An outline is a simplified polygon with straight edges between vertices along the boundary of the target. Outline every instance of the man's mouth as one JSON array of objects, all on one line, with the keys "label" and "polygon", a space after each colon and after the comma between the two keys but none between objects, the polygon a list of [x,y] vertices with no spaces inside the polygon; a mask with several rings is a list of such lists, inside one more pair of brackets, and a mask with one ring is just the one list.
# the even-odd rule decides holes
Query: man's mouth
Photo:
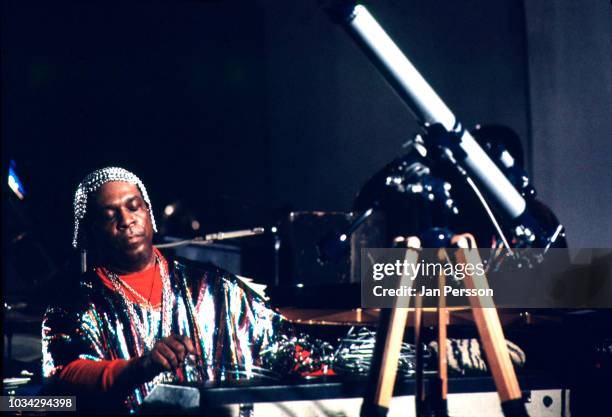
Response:
[{"label": "man's mouth", "polygon": [[133,235],[128,235],[124,238],[125,242],[130,243],[130,244],[140,242],[142,239],[143,241],[144,235],[142,234],[131,234]]}]

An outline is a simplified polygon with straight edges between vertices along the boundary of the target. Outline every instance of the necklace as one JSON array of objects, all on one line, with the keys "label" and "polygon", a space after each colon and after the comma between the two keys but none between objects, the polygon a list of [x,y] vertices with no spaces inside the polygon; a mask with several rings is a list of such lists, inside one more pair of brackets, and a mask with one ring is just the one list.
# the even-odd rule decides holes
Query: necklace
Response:
[{"label": "necklace", "polygon": [[[147,331],[143,321],[134,308],[135,303],[129,300],[123,288],[126,284],[120,279],[118,275],[104,268],[100,269],[108,278],[114,289],[121,297],[124,305],[129,314],[130,318],[133,323],[132,329],[135,327],[140,340],[144,345],[147,350],[151,350],[156,340],[159,326],[151,320],[151,325]],[[172,303],[171,299],[172,295],[170,281],[166,263],[162,260],[160,255],[156,253],[156,262],[159,264],[162,282],[161,329],[161,338],[170,335],[171,327]],[[145,305],[151,306],[151,304],[130,287],[126,287],[138,295],[141,300],[145,301]],[[137,346],[140,355],[144,354],[142,345]],[[152,315],[156,312],[151,312]]]},{"label": "necklace", "polygon": [[[156,310],[161,307],[161,303],[156,305],[151,304],[150,300],[143,297],[139,292],[132,288],[129,284],[119,277],[120,284],[128,290],[133,296],[139,300],[137,304],[141,304],[145,308],[152,310]],[[149,297],[150,298],[152,294],[152,287]]]}]

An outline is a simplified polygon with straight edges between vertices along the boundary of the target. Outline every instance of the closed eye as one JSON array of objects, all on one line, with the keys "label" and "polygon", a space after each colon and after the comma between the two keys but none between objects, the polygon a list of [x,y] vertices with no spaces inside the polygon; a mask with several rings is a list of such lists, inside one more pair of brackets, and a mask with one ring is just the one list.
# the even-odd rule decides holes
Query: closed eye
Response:
[{"label": "closed eye", "polygon": [[137,197],[133,197],[132,199],[128,200],[127,204],[126,204],[128,209],[133,212],[137,211],[141,208],[143,207],[143,202],[141,198]]}]

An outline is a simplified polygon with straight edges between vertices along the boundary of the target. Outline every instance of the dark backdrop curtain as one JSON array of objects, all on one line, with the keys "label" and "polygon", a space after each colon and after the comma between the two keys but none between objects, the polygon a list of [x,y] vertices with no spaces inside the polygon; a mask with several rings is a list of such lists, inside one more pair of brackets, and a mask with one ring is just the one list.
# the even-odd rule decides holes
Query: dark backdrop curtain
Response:
[{"label": "dark backdrop curtain", "polygon": [[525,1],[533,146],[532,150],[535,182],[542,200],[551,206],[567,228],[569,245],[575,248],[584,247],[611,248],[612,243],[612,7],[608,1],[589,0],[585,1]]}]

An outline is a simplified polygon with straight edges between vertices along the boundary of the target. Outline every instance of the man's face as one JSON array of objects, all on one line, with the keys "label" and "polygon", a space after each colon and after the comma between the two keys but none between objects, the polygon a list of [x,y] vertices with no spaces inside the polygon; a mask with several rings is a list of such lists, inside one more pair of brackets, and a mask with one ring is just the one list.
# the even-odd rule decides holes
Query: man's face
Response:
[{"label": "man's face", "polygon": [[92,213],[91,235],[101,260],[109,264],[108,267],[124,273],[138,271],[148,266],[153,260],[153,250],[152,246],[153,230],[151,219],[147,206],[137,186],[128,182],[118,181],[105,183],[92,197]]}]

